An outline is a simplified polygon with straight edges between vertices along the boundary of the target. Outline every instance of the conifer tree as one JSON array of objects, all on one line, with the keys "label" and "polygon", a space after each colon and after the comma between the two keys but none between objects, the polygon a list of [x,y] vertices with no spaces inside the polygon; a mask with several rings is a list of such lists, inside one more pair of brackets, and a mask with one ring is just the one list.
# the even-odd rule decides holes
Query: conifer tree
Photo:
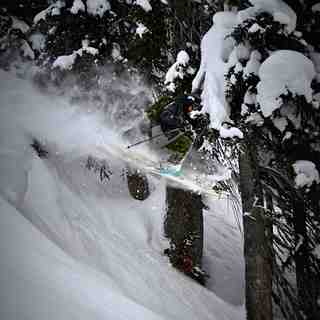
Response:
[{"label": "conifer tree", "polygon": [[[315,195],[319,188],[319,116],[317,96],[319,86],[314,70],[318,48],[312,40],[310,25],[316,21],[317,11],[305,4],[301,5],[304,10],[295,12],[283,4],[284,11],[277,9],[250,7],[239,14],[240,22],[230,35],[235,40],[235,48],[229,59],[229,71],[226,76],[227,86],[226,95],[231,108],[231,118],[245,131],[244,152],[240,157],[240,175],[247,174],[248,159],[252,159],[249,167],[256,173],[255,186],[246,181],[241,186],[242,199],[245,213],[244,221],[246,242],[245,246],[247,269],[247,281],[251,281],[252,264],[248,252],[257,246],[250,237],[254,230],[245,227],[254,212],[246,213],[247,201],[247,189],[254,194],[255,206],[260,210],[264,208],[259,218],[255,217],[257,236],[266,236],[260,249],[266,248],[270,252],[264,266],[271,265],[272,253],[274,248],[273,273],[274,301],[287,319],[315,319],[320,316],[317,301],[319,294],[319,260],[316,249],[319,244],[318,200]],[[248,319],[266,319],[256,314],[259,307],[253,298],[259,290],[247,284],[247,301]],[[298,296],[295,293],[295,285],[286,278],[291,269],[295,270]],[[271,227],[268,221],[272,221],[275,232],[270,239]],[[296,79],[300,79],[303,90],[297,89],[297,84]],[[270,285],[271,277],[269,277],[268,292],[265,292],[270,300]],[[306,19],[308,14],[311,18],[307,24]],[[261,281],[260,290],[265,284]],[[268,109],[273,102],[274,108]],[[272,317],[269,311],[268,316]]]}]

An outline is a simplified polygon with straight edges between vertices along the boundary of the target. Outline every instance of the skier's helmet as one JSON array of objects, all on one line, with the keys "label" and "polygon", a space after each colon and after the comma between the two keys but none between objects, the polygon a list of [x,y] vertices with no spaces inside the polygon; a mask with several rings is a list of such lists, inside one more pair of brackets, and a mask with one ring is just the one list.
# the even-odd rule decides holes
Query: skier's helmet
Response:
[{"label": "skier's helmet", "polygon": [[192,111],[193,110],[194,102],[195,104],[195,99],[194,97],[190,95],[186,95],[185,97],[184,95],[183,102],[183,108],[184,112],[188,113]]}]

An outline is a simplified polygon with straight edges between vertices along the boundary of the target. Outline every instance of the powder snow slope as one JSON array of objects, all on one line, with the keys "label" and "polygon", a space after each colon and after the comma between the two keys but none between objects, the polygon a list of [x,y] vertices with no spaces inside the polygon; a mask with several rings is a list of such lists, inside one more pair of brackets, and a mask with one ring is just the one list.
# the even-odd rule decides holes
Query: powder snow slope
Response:
[{"label": "powder snow slope", "polygon": [[[109,181],[100,182],[95,173],[84,168],[88,155],[98,155],[97,146],[110,146],[121,143],[117,134],[109,129],[101,113],[90,113],[76,105],[70,105],[66,98],[50,96],[38,92],[28,81],[19,79],[0,70],[0,176],[0,319],[12,320],[75,319],[99,319],[122,320],[126,319],[171,320],[189,319],[206,320],[239,320],[245,318],[243,306],[244,290],[242,250],[242,237],[237,228],[228,202],[206,199],[210,209],[205,216],[205,245],[204,260],[205,268],[212,276],[206,289],[187,278],[172,268],[162,252],[168,245],[162,231],[165,202],[165,182],[151,179],[151,196],[144,202],[135,201],[129,195],[123,173],[124,163],[115,158],[107,158],[106,162],[112,173]],[[49,153],[49,158],[40,158],[30,146],[34,137],[43,142]]]}]

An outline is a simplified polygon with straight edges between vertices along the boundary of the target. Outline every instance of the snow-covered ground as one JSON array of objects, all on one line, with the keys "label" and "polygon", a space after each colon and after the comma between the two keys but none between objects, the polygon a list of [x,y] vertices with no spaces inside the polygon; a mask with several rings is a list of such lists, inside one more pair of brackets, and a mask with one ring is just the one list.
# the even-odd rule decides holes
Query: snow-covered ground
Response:
[{"label": "snow-covered ground", "polygon": [[[120,319],[225,320],[244,319],[244,276],[242,252],[242,236],[236,225],[230,202],[224,200],[206,199],[210,209],[205,212],[205,239],[204,266],[211,276],[206,289],[171,268],[163,251],[168,245],[162,231],[165,206],[165,182],[150,177],[152,188],[151,196],[143,202],[136,201],[129,196],[123,171],[125,165],[119,158],[110,156],[105,160],[113,173],[108,181],[100,182],[96,174],[84,167],[88,156],[99,156],[99,147],[108,149],[123,143],[114,131],[109,128],[102,113],[90,112],[76,105],[69,104],[66,98],[51,96],[41,93],[26,80],[22,80],[4,71],[0,71],[0,255],[0,319],[10,320],[43,319],[105,319],[115,320]],[[49,152],[48,158],[40,158],[30,146],[33,138],[40,140]]]}]

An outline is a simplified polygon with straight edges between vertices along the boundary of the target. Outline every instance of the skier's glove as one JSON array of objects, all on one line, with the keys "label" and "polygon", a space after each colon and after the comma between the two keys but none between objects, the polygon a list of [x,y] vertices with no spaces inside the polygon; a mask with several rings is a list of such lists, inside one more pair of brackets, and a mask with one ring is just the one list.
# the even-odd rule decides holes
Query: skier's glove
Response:
[{"label": "skier's glove", "polygon": [[192,129],[192,125],[191,124],[187,124],[185,127],[185,131],[191,131]]},{"label": "skier's glove", "polygon": [[184,132],[191,131],[192,127],[191,124],[183,124],[185,125],[181,127],[181,131]]}]

